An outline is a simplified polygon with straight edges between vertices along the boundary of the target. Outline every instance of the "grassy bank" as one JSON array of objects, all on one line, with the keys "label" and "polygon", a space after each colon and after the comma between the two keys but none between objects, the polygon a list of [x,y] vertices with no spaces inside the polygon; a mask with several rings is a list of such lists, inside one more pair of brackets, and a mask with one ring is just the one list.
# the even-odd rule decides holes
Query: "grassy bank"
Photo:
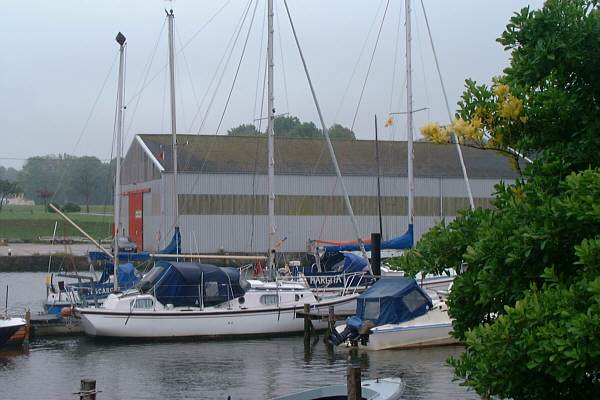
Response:
[{"label": "grassy bank", "polygon": [[[38,241],[40,237],[51,237],[57,220],[57,238],[77,236],[82,236],[77,230],[63,220],[58,214],[46,212],[43,204],[34,206],[4,206],[0,214],[0,239],[13,240]],[[67,215],[93,237],[99,239],[110,237],[111,233],[112,213],[112,206],[90,206],[90,214],[85,213],[85,206],[82,207],[83,212],[73,213]]]}]

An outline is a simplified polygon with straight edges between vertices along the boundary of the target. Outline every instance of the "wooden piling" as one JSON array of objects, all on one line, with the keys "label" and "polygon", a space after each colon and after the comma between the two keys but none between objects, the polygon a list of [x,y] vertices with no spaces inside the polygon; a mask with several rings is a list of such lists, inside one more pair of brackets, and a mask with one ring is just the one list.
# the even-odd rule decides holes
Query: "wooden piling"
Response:
[{"label": "wooden piling", "polygon": [[332,335],[335,328],[335,315],[334,306],[329,306],[328,313],[328,329],[327,336],[328,336]]},{"label": "wooden piling", "polygon": [[303,308],[304,328],[304,340],[306,341],[310,341],[311,331],[310,310],[310,305],[308,304],[304,304]]},{"label": "wooden piling", "polygon": [[31,314],[30,310],[27,310],[25,314],[25,321],[26,321],[24,338],[22,343],[24,347],[28,347],[30,342],[31,330]]},{"label": "wooden piling", "polygon": [[96,398],[96,382],[95,380],[87,379],[82,379],[80,383],[80,400],[95,400]]},{"label": "wooden piling", "polygon": [[348,400],[361,400],[362,398],[361,375],[361,371],[360,367],[353,367],[348,367],[347,382],[347,394]]}]

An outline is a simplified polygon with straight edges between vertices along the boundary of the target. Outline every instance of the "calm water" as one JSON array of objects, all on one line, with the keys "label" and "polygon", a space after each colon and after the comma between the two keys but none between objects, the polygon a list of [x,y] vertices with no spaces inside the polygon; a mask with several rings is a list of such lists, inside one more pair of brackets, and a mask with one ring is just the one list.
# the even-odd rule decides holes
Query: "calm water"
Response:
[{"label": "calm water", "polygon": [[[116,343],[82,337],[34,341],[29,353],[0,351],[0,399],[76,399],[80,378],[96,378],[99,391],[98,399],[228,399],[265,399],[312,387],[345,382],[345,373],[348,363],[346,351],[328,352],[321,338],[309,348],[305,349],[302,338],[297,336],[273,339],[152,343]],[[478,399],[476,395],[453,382],[453,372],[445,363],[446,358],[461,354],[461,347],[445,347],[434,349],[398,351],[362,352],[355,361],[362,365],[363,379],[398,375],[403,378],[406,385],[403,399]],[[0,273],[0,297],[3,305],[6,284],[10,286],[9,302],[12,308],[31,307],[33,311],[41,309],[41,300],[45,294],[43,273]]]}]

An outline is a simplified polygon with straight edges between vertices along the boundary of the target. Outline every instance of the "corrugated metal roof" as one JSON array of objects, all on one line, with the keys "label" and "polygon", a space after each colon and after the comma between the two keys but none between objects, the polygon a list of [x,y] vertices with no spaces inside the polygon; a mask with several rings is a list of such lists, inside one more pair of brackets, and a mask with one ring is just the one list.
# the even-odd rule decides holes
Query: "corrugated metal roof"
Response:
[{"label": "corrugated metal roof", "polygon": [[[247,137],[220,135],[192,135],[178,134],[179,170],[184,172],[225,173],[248,173],[267,174],[267,145],[265,137]],[[336,175],[324,139],[275,137],[276,174],[315,175]],[[423,142],[414,142],[414,166],[415,176],[428,177],[463,177],[456,149],[453,145],[439,145]],[[343,175],[354,176],[373,176],[377,174],[377,166],[375,156],[375,142],[371,140],[333,140],[333,146]],[[464,159],[470,178],[513,179],[518,178],[518,172],[513,168],[509,157],[498,152],[462,147]],[[407,143],[398,141],[380,141],[381,172],[383,176],[407,176]],[[164,149],[164,160],[159,161],[167,172],[172,171],[171,135],[161,135],[141,134],[140,137],[155,157]]]}]

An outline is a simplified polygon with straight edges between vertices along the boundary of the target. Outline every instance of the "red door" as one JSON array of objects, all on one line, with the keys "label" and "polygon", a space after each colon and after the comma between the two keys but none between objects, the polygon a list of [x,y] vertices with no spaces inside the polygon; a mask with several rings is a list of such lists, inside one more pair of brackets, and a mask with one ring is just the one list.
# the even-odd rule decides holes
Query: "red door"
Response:
[{"label": "red door", "polygon": [[128,192],[129,202],[129,235],[131,240],[136,243],[138,252],[143,250],[143,191]]}]

